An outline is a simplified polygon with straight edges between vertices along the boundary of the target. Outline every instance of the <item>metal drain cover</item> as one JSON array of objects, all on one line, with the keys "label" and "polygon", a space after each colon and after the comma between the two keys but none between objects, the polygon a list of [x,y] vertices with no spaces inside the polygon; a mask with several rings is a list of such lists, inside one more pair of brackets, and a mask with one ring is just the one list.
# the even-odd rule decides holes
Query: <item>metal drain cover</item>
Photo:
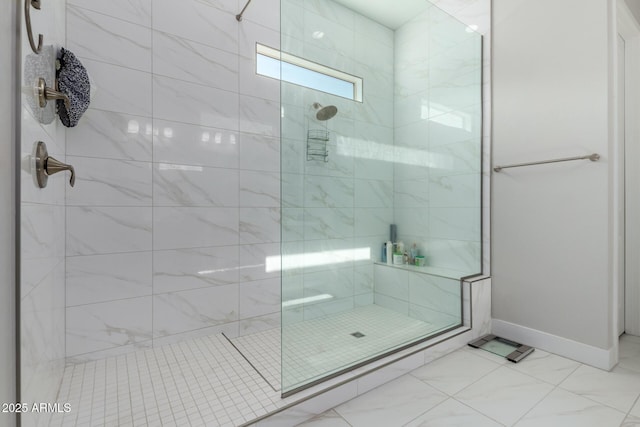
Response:
[{"label": "metal drain cover", "polygon": [[363,333],[359,332],[356,332],[349,334],[353,336],[356,338],[360,338],[366,336]]}]

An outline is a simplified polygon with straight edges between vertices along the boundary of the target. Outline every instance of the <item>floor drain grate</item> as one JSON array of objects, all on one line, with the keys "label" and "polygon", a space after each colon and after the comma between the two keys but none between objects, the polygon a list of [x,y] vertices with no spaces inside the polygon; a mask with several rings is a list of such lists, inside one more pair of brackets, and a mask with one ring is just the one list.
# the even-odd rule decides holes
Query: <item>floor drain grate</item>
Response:
[{"label": "floor drain grate", "polygon": [[360,338],[366,336],[363,333],[359,332],[356,332],[349,334],[353,336],[356,338]]}]

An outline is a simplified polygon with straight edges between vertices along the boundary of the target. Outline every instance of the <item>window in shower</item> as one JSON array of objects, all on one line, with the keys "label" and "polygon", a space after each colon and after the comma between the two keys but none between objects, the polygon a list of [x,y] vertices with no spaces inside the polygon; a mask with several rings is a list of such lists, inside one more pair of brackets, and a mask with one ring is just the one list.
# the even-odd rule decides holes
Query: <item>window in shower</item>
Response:
[{"label": "window in shower", "polygon": [[362,79],[358,77],[325,66],[260,44],[256,44],[256,66],[258,74],[278,79],[287,82],[357,101],[362,102]]}]

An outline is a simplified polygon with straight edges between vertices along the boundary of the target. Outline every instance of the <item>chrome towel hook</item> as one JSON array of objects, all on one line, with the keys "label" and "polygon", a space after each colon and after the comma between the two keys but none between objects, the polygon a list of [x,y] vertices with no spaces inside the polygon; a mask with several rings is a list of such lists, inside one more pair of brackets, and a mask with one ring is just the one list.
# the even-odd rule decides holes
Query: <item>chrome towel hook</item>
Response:
[{"label": "chrome towel hook", "polygon": [[36,10],[40,10],[41,6],[40,0],[25,0],[24,7],[24,11],[26,24],[26,28],[29,41],[32,51],[37,54],[40,53],[43,45],[43,35],[41,34],[38,35],[38,45],[36,48],[34,41],[31,23],[30,14],[30,7],[34,7]]}]

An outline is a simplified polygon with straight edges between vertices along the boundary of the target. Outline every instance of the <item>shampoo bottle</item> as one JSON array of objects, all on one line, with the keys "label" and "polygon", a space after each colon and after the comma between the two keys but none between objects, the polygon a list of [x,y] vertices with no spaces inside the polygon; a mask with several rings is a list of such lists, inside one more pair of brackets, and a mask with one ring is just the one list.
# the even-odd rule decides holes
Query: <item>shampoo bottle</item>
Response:
[{"label": "shampoo bottle", "polygon": [[386,244],[386,260],[387,264],[392,264],[393,262],[393,243],[390,241],[389,240]]}]

